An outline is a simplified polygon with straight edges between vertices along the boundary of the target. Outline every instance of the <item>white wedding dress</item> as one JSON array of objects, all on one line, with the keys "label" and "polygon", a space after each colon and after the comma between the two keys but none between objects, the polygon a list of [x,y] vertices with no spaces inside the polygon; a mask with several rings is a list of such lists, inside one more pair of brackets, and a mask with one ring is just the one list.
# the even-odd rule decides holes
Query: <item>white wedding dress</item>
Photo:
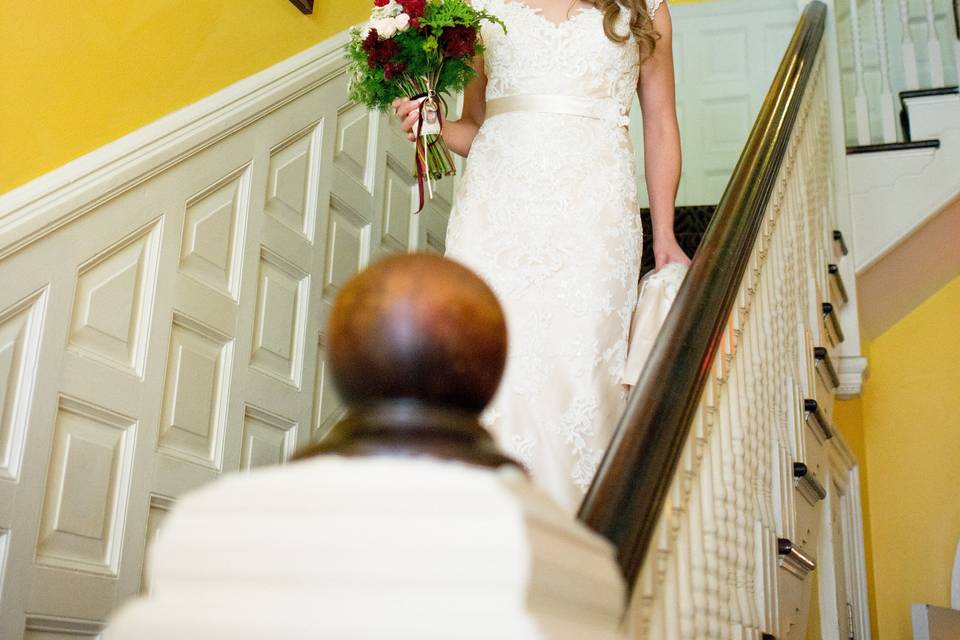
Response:
[{"label": "white wedding dress", "polygon": [[[633,37],[620,46],[605,36],[601,13],[595,8],[580,9],[557,25],[521,0],[472,0],[473,6],[490,11],[506,22],[507,34],[493,24],[484,27],[487,116],[472,145],[449,222],[446,255],[471,267],[493,288],[506,312],[510,350],[503,382],[482,419],[503,449],[527,465],[535,482],[571,512],[576,510],[596,471],[627,398],[622,382],[632,313],[636,302],[642,243],[633,149],[626,126],[639,75],[639,48]],[[618,31],[628,34],[628,13],[621,10]],[[648,0],[651,16],[663,0]]]}]

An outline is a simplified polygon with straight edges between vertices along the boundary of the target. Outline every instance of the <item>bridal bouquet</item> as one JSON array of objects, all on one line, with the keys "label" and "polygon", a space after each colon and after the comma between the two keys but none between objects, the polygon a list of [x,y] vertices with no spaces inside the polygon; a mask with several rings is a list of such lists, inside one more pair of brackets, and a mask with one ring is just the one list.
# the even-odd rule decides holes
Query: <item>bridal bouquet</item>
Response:
[{"label": "bridal bouquet", "polygon": [[420,101],[416,141],[415,169],[418,182],[421,211],[424,203],[424,178],[431,198],[433,191],[432,181],[455,173],[452,157],[442,138],[444,95],[460,92],[475,75],[470,59],[484,51],[479,32],[483,20],[495,23],[505,29],[503,23],[491,13],[474,9],[464,0],[375,0],[369,22],[353,30],[348,47],[352,76],[349,98],[372,109],[387,109],[396,98],[407,97]]}]

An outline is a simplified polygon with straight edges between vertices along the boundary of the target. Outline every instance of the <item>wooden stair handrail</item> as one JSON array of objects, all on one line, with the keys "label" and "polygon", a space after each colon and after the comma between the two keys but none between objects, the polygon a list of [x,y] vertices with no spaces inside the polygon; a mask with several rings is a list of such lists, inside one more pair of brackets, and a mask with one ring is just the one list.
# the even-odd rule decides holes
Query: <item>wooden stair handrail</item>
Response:
[{"label": "wooden stair handrail", "polygon": [[619,562],[630,589],[635,583],[665,501],[705,385],[707,381],[781,167],[824,34],[828,6],[816,0],[805,8],[731,179],[703,239],[701,247],[665,321],[658,340],[633,391],[600,467],[579,511],[578,518],[617,546]]}]

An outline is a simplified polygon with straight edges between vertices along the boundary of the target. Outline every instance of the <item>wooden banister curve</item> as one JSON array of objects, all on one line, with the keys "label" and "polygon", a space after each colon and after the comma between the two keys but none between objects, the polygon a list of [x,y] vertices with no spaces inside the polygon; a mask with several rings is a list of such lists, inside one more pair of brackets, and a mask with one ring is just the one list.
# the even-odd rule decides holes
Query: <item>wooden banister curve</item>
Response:
[{"label": "wooden banister curve", "polygon": [[618,547],[618,560],[631,589],[649,547],[696,410],[729,318],[793,131],[824,34],[827,12],[825,3],[814,0],[805,9],[729,183],[688,274],[617,427],[616,432],[577,517]]}]

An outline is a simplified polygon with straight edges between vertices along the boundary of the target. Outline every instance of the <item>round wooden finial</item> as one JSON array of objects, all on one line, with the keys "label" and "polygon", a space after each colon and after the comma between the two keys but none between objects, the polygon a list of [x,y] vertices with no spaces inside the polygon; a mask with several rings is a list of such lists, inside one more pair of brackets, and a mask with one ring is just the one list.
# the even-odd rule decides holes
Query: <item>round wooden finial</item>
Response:
[{"label": "round wooden finial", "polygon": [[491,466],[512,462],[497,451],[490,436],[479,424],[478,415],[494,396],[505,366],[507,345],[506,322],[501,308],[490,288],[467,268],[451,260],[428,254],[410,254],[382,259],[349,281],[338,296],[328,326],[328,362],[335,385],[350,411],[322,442],[297,457],[330,453],[350,455],[430,455]]}]

